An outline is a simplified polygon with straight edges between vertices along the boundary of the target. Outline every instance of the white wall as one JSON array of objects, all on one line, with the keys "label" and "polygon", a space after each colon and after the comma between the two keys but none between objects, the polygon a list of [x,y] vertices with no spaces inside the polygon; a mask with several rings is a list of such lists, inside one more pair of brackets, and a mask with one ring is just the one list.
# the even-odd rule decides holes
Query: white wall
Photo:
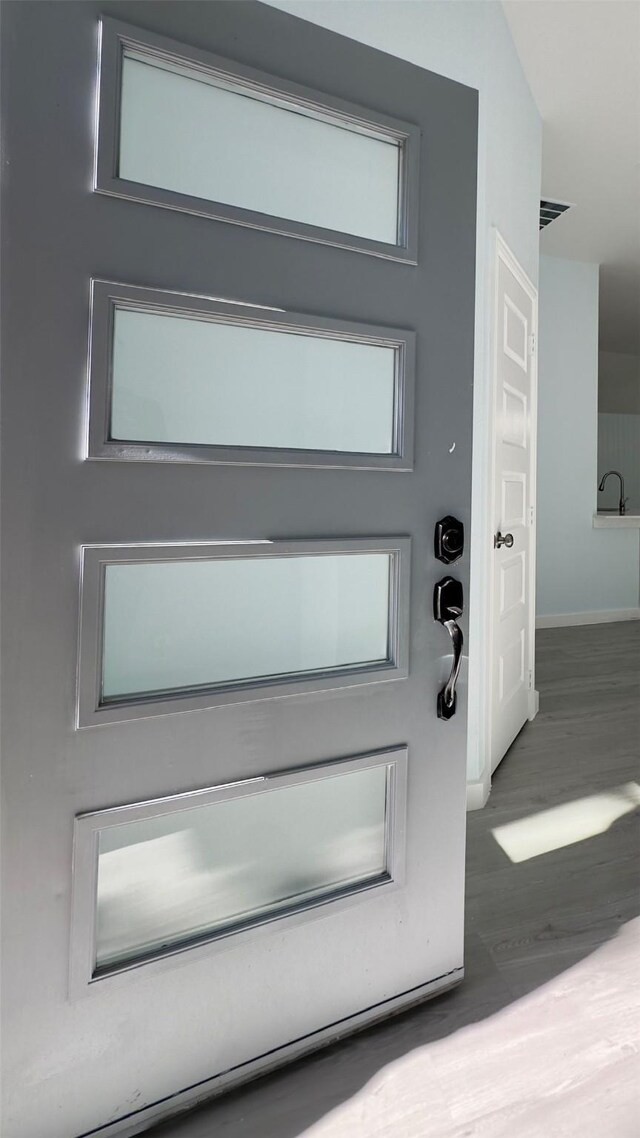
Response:
[{"label": "white wall", "polygon": [[521,68],[501,4],[492,0],[363,0],[272,0],[274,6],[479,90],[478,202],[473,485],[471,556],[468,771],[470,782],[489,781],[484,762],[486,677],[481,656],[487,633],[486,599],[489,594],[485,563],[486,542],[490,535],[488,470],[489,466],[488,423],[490,393],[491,261],[494,226],[498,229],[535,285],[538,278],[538,222],[541,168],[541,121]]},{"label": "white wall", "polygon": [[543,616],[635,609],[639,602],[639,530],[593,529],[593,514],[597,507],[598,329],[598,265],[542,256],[540,262],[539,309],[537,614]]}]

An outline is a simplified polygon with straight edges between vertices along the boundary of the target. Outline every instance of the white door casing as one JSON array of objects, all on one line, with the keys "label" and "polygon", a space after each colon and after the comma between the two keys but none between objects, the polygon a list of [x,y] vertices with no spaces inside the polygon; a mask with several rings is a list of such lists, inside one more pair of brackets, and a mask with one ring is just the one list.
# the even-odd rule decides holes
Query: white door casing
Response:
[{"label": "white door casing", "polygon": [[[492,774],[526,721],[537,713],[537,695],[534,684],[535,570],[535,512],[536,366],[537,292],[500,235],[496,232],[494,275],[493,420],[492,435],[491,514],[493,529],[490,538],[492,559],[488,659],[490,672],[489,743],[490,765]],[[494,546],[498,533],[507,538],[507,545]]]}]

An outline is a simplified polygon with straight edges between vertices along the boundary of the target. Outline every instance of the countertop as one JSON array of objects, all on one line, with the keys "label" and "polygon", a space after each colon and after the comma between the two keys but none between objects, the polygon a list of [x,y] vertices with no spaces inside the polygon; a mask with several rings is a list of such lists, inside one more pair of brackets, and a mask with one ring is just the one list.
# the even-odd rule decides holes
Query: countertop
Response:
[{"label": "countertop", "polygon": [[611,528],[640,529],[640,513],[636,512],[628,512],[622,516],[615,510],[607,510],[605,511],[599,511],[593,515],[593,528]]}]

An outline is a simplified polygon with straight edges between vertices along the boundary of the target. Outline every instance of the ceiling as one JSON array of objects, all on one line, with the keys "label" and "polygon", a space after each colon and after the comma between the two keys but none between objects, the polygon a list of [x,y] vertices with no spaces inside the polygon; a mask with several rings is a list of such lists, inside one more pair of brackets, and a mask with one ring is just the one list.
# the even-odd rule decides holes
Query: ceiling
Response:
[{"label": "ceiling", "polygon": [[503,6],[524,70],[543,121],[543,168],[541,197],[575,203],[575,207],[544,229],[540,236],[540,253],[600,264],[600,349],[640,355],[640,0],[503,0]]}]

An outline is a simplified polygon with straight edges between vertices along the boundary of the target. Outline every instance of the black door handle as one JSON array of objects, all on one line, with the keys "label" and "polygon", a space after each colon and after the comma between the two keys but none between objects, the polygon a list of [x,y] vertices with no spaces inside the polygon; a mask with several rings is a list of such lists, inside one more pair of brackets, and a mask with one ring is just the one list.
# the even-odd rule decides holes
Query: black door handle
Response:
[{"label": "black door handle", "polygon": [[463,647],[463,634],[456,620],[463,612],[463,591],[461,582],[451,577],[445,577],[436,583],[434,591],[434,619],[446,628],[451,638],[453,650],[453,661],[449,678],[437,697],[437,717],[448,721],[456,712],[456,686],[461,666]]}]

